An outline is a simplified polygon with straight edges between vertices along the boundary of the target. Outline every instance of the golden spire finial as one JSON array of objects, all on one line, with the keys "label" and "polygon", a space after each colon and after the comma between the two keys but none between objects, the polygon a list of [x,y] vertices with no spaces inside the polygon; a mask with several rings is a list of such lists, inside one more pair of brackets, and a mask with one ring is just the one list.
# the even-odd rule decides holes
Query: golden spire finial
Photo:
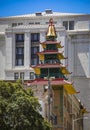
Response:
[{"label": "golden spire finial", "polygon": [[47,36],[46,34],[47,38],[50,37],[56,38],[57,37],[54,25],[53,24],[53,19],[51,18],[50,17],[48,30],[47,32]]}]

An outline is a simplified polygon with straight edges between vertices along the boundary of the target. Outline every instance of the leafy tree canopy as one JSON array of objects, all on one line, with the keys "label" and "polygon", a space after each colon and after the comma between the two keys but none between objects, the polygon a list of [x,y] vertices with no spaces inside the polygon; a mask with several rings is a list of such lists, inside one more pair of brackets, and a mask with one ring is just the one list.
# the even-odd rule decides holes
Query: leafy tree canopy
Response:
[{"label": "leafy tree canopy", "polygon": [[38,99],[35,97],[34,96],[32,90],[29,88],[25,89],[21,83],[19,82],[14,83],[8,82],[0,81],[0,130],[50,130],[51,128],[50,124],[46,121],[44,119],[40,114],[39,112],[40,108],[40,104],[38,103]]}]

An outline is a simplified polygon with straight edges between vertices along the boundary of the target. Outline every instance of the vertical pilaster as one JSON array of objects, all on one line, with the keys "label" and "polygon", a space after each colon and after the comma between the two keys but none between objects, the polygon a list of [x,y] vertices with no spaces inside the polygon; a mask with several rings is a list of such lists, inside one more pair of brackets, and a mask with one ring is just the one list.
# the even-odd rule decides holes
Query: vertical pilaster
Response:
[{"label": "vertical pilaster", "polygon": [[15,66],[15,62],[16,56],[15,57],[16,51],[16,47],[15,43],[16,45],[15,40],[15,34],[13,32],[12,37],[12,65],[13,69]]},{"label": "vertical pilaster", "polygon": [[30,50],[30,33],[29,32],[25,32],[25,36],[24,45],[24,66],[27,68],[29,68],[30,64],[30,53],[31,55]]},{"label": "vertical pilaster", "polygon": [[12,63],[13,59],[12,61],[13,57],[13,51],[12,46],[13,48],[12,44],[13,38],[13,34],[11,33],[6,33],[6,61],[5,66],[6,64],[5,68],[7,69],[11,69],[12,67]]}]

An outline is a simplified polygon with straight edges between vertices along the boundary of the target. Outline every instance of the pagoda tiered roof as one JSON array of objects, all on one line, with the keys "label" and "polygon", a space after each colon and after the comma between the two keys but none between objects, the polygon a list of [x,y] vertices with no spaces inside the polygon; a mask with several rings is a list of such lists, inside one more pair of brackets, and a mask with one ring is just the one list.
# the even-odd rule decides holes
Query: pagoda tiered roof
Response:
[{"label": "pagoda tiered roof", "polygon": [[[50,84],[53,88],[54,86],[54,89],[58,87],[59,89],[60,85],[61,87],[62,85],[69,94],[73,94],[77,93],[75,89],[74,88],[72,83],[67,81],[62,78],[55,78],[57,79],[52,79],[50,80]],[[42,79],[36,79],[28,82],[27,84],[28,86],[32,86],[41,85],[48,86],[48,83],[49,79],[45,79],[41,78]]]},{"label": "pagoda tiered roof", "polygon": [[61,48],[65,47],[61,45],[61,42],[57,42],[56,40],[54,41],[47,41],[39,43],[44,47],[44,45],[51,44],[53,45],[54,44],[58,45],[57,46],[57,48]]},{"label": "pagoda tiered roof", "polygon": [[40,72],[40,69],[43,68],[60,68],[63,74],[70,74],[70,72],[65,68],[67,67],[59,63],[55,63],[51,64],[50,63],[48,64],[39,64],[35,66],[31,66],[35,69],[33,70]]},{"label": "pagoda tiered roof", "polygon": [[68,57],[64,57],[63,52],[64,51],[61,52],[57,50],[44,50],[46,51],[38,52],[37,54],[42,57],[42,55],[47,54],[57,54],[59,59],[66,59]]}]

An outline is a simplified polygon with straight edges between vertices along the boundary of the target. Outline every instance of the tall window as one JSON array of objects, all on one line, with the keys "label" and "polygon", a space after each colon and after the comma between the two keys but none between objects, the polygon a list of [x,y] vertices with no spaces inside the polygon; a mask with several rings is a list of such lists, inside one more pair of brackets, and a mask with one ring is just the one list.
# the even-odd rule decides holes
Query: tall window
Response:
[{"label": "tall window", "polygon": [[40,34],[38,33],[32,33],[31,36],[31,42],[39,42],[40,36]]},{"label": "tall window", "polygon": [[16,58],[15,61],[16,59],[15,64],[17,66],[23,66],[24,64],[24,34],[16,34],[16,51],[15,56]]},{"label": "tall window", "polygon": [[39,53],[39,45],[40,37],[40,33],[32,33],[31,36],[31,65],[35,65],[39,63],[39,58],[37,54],[38,51]]},{"label": "tall window", "polygon": [[74,30],[74,21],[69,21],[69,30]]},{"label": "tall window", "polygon": [[34,46],[36,47],[31,47],[31,64],[34,65],[35,65],[39,63],[39,58],[37,54],[38,51],[39,53],[39,47],[38,47]]},{"label": "tall window", "polygon": [[24,65],[24,47],[16,47],[16,66],[20,66]]},{"label": "tall window", "polygon": [[67,31],[68,29],[68,21],[63,21],[63,26],[64,26]]}]

